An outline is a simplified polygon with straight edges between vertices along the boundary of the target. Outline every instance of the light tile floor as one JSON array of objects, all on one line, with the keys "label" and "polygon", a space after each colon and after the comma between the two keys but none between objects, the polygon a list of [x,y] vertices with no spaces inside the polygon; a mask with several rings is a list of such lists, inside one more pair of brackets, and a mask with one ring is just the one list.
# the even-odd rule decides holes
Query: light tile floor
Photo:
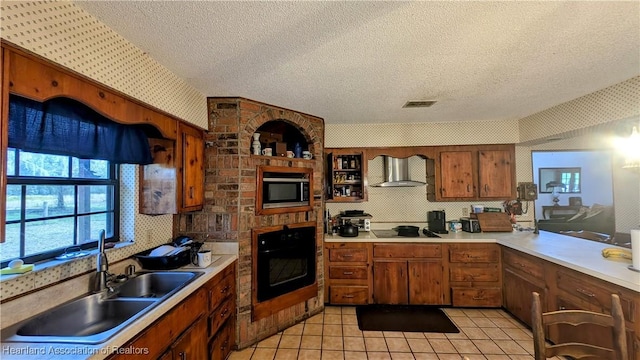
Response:
[{"label": "light tile floor", "polygon": [[533,360],[533,343],[531,331],[503,310],[497,309],[443,309],[460,330],[460,333],[428,333],[359,331],[354,307],[327,306],[323,312],[308,319],[262,341],[251,347],[231,353],[230,360],[284,360],[288,359],[313,360],[439,360],[459,360],[464,357],[473,360]]}]

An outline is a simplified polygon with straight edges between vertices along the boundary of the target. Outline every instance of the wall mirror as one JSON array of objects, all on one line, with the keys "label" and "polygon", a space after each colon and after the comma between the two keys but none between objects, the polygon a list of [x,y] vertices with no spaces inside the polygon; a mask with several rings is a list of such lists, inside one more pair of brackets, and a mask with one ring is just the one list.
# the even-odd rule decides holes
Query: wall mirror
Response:
[{"label": "wall mirror", "polygon": [[539,168],[539,181],[540,193],[552,193],[555,187],[557,192],[564,193],[581,193],[581,167],[559,167],[557,168]]}]

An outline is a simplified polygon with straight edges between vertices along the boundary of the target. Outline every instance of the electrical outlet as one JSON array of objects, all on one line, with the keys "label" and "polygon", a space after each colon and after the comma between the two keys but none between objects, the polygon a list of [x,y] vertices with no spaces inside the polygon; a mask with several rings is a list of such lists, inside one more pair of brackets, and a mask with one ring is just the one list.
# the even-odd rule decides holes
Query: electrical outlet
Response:
[{"label": "electrical outlet", "polygon": [[469,209],[465,207],[463,208],[462,209],[462,215],[466,217],[469,216]]},{"label": "electrical outlet", "polygon": [[152,240],[152,234],[153,230],[151,229],[147,229],[147,239],[146,239],[148,244],[151,244]]}]

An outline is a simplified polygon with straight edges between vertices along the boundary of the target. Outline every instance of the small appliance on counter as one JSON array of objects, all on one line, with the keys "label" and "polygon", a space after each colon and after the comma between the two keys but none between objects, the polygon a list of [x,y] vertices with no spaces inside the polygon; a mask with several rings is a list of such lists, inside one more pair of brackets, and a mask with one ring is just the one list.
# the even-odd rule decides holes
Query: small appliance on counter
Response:
[{"label": "small appliance on counter", "polygon": [[366,213],[362,210],[346,210],[337,215],[337,224],[340,228],[344,225],[352,225],[356,227],[359,231],[363,231],[367,232],[371,231],[371,223],[372,215]]},{"label": "small appliance on counter", "polygon": [[477,233],[481,232],[481,229],[477,218],[463,217],[459,219],[462,225],[462,230],[466,232],[473,233]]},{"label": "small appliance on counter", "polygon": [[437,210],[435,211],[429,211],[427,215],[427,221],[429,230],[435,233],[444,234],[448,233],[446,222],[445,210]]}]

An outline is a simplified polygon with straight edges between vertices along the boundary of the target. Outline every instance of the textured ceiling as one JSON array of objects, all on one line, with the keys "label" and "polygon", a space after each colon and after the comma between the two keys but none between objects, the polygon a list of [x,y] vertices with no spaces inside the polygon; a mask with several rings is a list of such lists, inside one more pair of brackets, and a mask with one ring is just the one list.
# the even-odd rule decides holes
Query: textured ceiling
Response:
[{"label": "textured ceiling", "polygon": [[[533,2],[387,2],[297,1],[293,2],[149,1],[102,1],[75,2],[207,96],[240,96],[320,116],[328,123],[397,123],[500,120],[515,120],[640,75],[640,2],[583,2],[555,1]],[[403,104],[409,100],[438,100],[431,108],[403,109]]]}]

